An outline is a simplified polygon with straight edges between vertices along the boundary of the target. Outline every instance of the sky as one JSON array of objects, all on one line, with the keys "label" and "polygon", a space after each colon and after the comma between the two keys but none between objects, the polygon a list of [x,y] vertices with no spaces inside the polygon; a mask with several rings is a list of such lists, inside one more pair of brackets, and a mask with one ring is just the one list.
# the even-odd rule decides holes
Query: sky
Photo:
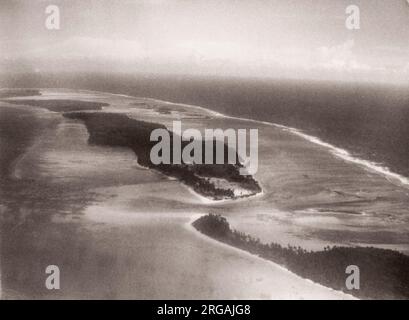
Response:
[{"label": "sky", "polygon": [[[137,0],[1,0],[0,5],[0,72],[42,72],[77,71],[170,73],[251,77],[298,78],[405,83],[409,83],[409,0]],[[47,15],[44,9],[51,4],[58,6],[61,18],[59,30],[48,30],[45,26]],[[360,10],[360,30],[350,30],[345,27],[346,9],[350,5],[357,5]]]}]

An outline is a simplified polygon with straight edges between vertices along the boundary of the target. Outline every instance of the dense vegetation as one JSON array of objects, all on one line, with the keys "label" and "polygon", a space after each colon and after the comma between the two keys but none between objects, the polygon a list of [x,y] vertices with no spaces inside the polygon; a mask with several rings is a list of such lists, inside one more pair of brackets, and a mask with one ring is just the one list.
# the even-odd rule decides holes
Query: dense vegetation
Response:
[{"label": "dense vegetation", "polygon": [[81,101],[71,100],[65,100],[59,99],[57,100],[49,99],[46,100],[5,100],[5,102],[14,104],[23,105],[21,104],[48,109],[49,111],[60,112],[81,111],[88,110],[102,110],[102,106],[107,106],[110,104],[98,102]]},{"label": "dense vegetation", "polygon": [[[210,179],[215,178],[223,179],[230,183],[238,184],[242,188],[248,191],[246,197],[260,192],[261,188],[252,176],[239,175],[239,170],[241,166],[236,153],[236,165],[228,164],[228,148],[224,143],[225,164],[177,164],[166,164],[154,165],[150,159],[150,152],[156,142],[150,142],[150,135],[153,130],[158,128],[167,129],[160,125],[131,119],[125,115],[108,113],[88,113],[76,111],[100,111],[108,103],[70,100],[29,100],[3,100],[8,103],[45,108],[55,112],[63,112],[65,117],[84,121],[90,135],[89,142],[102,145],[129,147],[137,154],[139,164],[159,171],[169,176],[177,178],[201,194],[214,199],[237,198],[233,188],[216,186]],[[213,163],[215,163],[217,144],[222,142],[213,141]],[[39,92],[35,90],[25,90],[25,95],[31,95]],[[171,139],[170,146],[172,150],[174,136],[172,132],[168,131]],[[190,142],[182,141],[182,148]],[[161,112],[170,112],[165,107]],[[17,90],[21,96],[22,90]],[[7,91],[10,95],[14,92]],[[203,151],[203,163],[205,157]]]},{"label": "dense vegetation", "polygon": [[[396,251],[369,247],[328,247],[323,251],[314,252],[305,250],[300,247],[284,247],[276,243],[265,244],[247,234],[231,229],[227,220],[219,215],[210,214],[200,218],[193,223],[194,227],[204,234],[223,242],[284,266],[302,277],[310,279],[325,286],[351,294],[361,298],[380,299],[409,299],[409,257]],[[347,275],[345,271],[348,265],[357,265],[360,269],[360,289],[351,291],[344,286]]]},{"label": "dense vegetation", "polygon": [[[220,188],[210,181],[210,178],[219,178],[237,184],[242,188],[250,191],[249,195],[259,193],[261,190],[256,180],[251,176],[240,175],[239,171],[241,164],[234,165],[227,162],[228,147],[224,145],[225,164],[185,164],[182,159],[182,164],[161,164],[157,165],[152,163],[150,157],[150,151],[157,142],[150,140],[150,135],[153,130],[159,128],[167,130],[165,126],[158,124],[136,120],[122,114],[104,113],[87,113],[75,112],[73,113],[64,113],[65,117],[84,121],[90,136],[89,142],[94,144],[103,145],[128,147],[132,149],[137,156],[140,165],[157,170],[167,175],[178,179],[194,189],[197,192],[213,199],[236,198],[234,191],[230,188]],[[172,149],[174,138],[180,138],[168,130],[170,137],[170,148]],[[221,142],[214,141],[213,145],[214,149],[213,155],[216,157],[216,144]],[[182,141],[182,149],[189,142]],[[205,156],[203,153],[203,160]]]}]

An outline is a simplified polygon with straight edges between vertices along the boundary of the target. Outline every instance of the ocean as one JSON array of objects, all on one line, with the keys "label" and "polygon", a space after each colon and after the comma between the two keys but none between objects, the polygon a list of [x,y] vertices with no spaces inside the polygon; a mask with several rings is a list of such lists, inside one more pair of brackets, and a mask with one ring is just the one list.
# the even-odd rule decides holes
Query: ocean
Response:
[{"label": "ocean", "polygon": [[305,134],[316,140],[348,151],[350,158],[365,160],[368,166],[378,167],[378,171],[398,173],[401,181],[405,181],[409,174],[409,86],[402,86],[312,81],[198,77],[176,76],[91,74],[37,75],[32,74],[11,78],[2,85],[13,87],[65,87],[77,89],[86,89],[159,99],[175,102],[201,106],[230,116],[246,118],[274,123],[298,129],[300,134]]},{"label": "ocean", "polygon": [[[89,145],[87,129],[80,122],[62,117],[58,113],[22,105],[18,106],[0,102],[1,138],[0,149],[7,148],[7,154],[15,159],[1,159],[0,183],[2,223],[0,264],[2,280],[0,292],[5,299],[27,298],[44,299],[55,298],[148,299],[179,298],[221,299],[324,298],[344,299],[348,296],[304,280],[279,266],[242,251],[207,238],[190,226],[192,221],[209,212],[224,214],[236,229],[258,236],[266,242],[277,241],[283,244],[301,244],[308,249],[321,249],[328,244],[351,243],[385,246],[406,252],[408,242],[406,217],[399,214],[407,208],[409,199],[396,187],[376,175],[367,175],[365,171],[336,159],[319,147],[273,126],[227,118],[201,108],[189,108],[149,99],[139,99],[104,93],[57,89],[41,90],[43,100],[56,98],[97,101],[104,101],[110,105],[104,111],[124,113],[131,117],[168,125],[175,119],[184,119],[185,126],[201,129],[210,126],[225,128],[258,126],[260,134],[260,169],[256,176],[265,190],[262,195],[241,200],[220,202],[205,201],[178,181],[138,166],[134,154],[128,149]],[[44,286],[44,268],[51,264],[60,266],[63,274],[61,290],[51,291]],[[169,114],[155,111],[166,105],[173,111]],[[331,172],[323,173],[318,165],[331,168]],[[143,101],[149,103],[154,109],[140,107]],[[377,195],[386,195],[391,200],[377,199]],[[290,206],[296,210],[279,209],[276,205],[283,207]],[[388,208],[388,217],[381,211]],[[281,153],[274,152],[279,144]],[[361,231],[362,222],[367,226]],[[188,287],[183,279],[189,279]],[[271,288],[287,288],[278,291]]]}]

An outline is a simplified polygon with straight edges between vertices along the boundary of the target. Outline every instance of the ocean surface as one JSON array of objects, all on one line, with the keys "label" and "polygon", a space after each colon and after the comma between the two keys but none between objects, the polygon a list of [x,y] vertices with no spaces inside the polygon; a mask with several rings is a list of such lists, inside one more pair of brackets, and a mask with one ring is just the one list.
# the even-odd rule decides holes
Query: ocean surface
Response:
[{"label": "ocean surface", "polygon": [[409,178],[409,86],[400,86],[291,80],[271,80],[228,78],[193,78],[178,76],[144,76],[89,74],[75,75],[67,74],[63,76],[26,75],[4,81],[4,85],[20,87],[66,87],[80,89],[86,89],[160,99],[175,102],[201,106],[230,116],[241,117],[279,124],[297,129],[335,147],[347,150],[351,157],[369,161],[374,165]]},{"label": "ocean surface", "polygon": [[[193,298],[345,298],[268,263],[203,238],[188,226],[192,219],[210,212],[225,215],[233,227],[267,242],[300,246],[310,250],[320,250],[329,245],[357,245],[390,248],[409,254],[408,126],[408,90],[401,87],[360,86],[329,83],[306,83],[289,81],[229,80],[86,75],[45,76],[31,75],[0,82],[1,87],[78,88],[82,90],[51,89],[42,91],[42,99],[75,99],[110,103],[103,111],[124,113],[130,117],[171,126],[173,120],[182,120],[183,128],[259,129],[259,169],[256,176],[264,191],[262,195],[241,201],[209,203],[189,191],[183,184],[139,167],[132,152],[126,149],[88,145],[88,134],[83,124],[42,109],[0,103],[0,144],[1,154],[0,211],[3,216],[1,235],[1,293],[4,298]],[[64,288],[55,294],[44,289],[44,267],[50,264],[63,266]],[[24,150],[23,154],[10,165],[7,157]],[[163,105],[172,109],[169,114],[157,112]],[[149,108],[138,107],[143,101]],[[189,287],[183,280],[189,278]],[[151,97],[162,101],[139,97]]]},{"label": "ocean surface", "polygon": [[[24,97],[20,106],[0,102],[1,137],[0,148],[10,155],[14,152],[20,155],[14,159],[2,158],[0,182],[1,238],[0,265],[1,277],[0,296],[5,299],[26,298],[46,299],[50,298],[179,299],[260,299],[293,299],[320,298],[347,299],[351,297],[300,278],[277,265],[205,237],[193,229],[190,223],[200,215],[212,212],[226,215],[234,226],[266,241],[299,244],[318,249],[333,243],[375,244],[405,250],[408,242],[406,217],[401,214],[408,206],[409,198],[401,188],[392,185],[382,178],[334,158],[323,148],[274,126],[259,123],[260,135],[260,168],[256,178],[263,186],[263,195],[243,200],[209,203],[177,181],[138,166],[134,154],[128,149],[88,145],[88,132],[81,122],[63,118],[60,114],[24,105]],[[170,126],[175,119],[183,120],[184,125],[202,130],[209,127],[254,128],[254,122],[227,118],[205,109],[155,100],[92,92],[56,89],[40,91],[44,94],[36,99],[74,99],[110,103],[103,111],[122,113],[142,120],[158,122]],[[45,267],[52,264],[61,267],[61,291],[49,291],[44,287]],[[388,207],[392,216],[381,214],[380,209]],[[158,112],[164,105],[171,109],[170,113]],[[278,205],[284,208],[290,204],[293,208],[280,210]],[[376,199],[377,194],[389,199]],[[321,207],[322,211],[311,209]]]}]

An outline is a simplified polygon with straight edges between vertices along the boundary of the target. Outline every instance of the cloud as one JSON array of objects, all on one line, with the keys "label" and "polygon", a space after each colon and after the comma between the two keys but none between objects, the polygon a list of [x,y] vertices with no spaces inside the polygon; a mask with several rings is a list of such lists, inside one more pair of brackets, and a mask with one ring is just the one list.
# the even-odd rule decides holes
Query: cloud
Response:
[{"label": "cloud", "polygon": [[145,54],[141,46],[138,42],[124,39],[93,38],[91,37],[73,37],[61,42],[42,44],[38,42],[34,49],[29,49],[24,52],[20,52],[21,56],[33,58],[44,58],[48,57],[60,59],[69,59],[100,58],[120,60],[134,60],[143,58]]},{"label": "cloud", "polygon": [[[360,77],[364,79],[407,79],[409,75],[409,63],[406,56],[400,63],[390,63],[386,64],[379,60],[374,59],[370,60],[357,53],[355,40],[348,40],[332,46],[279,46],[273,49],[267,46],[263,47],[250,47],[241,42],[215,40],[211,41],[197,40],[163,41],[153,45],[144,41],[113,38],[75,36],[61,41],[54,42],[54,38],[33,38],[24,42],[16,40],[0,41],[0,62],[5,68],[9,63],[13,68],[28,67],[44,70],[99,70],[103,68],[128,72],[136,71],[203,74],[221,74],[226,75],[290,77],[299,77],[323,79],[329,78],[350,79],[355,79]],[[382,50],[377,48],[373,53],[378,53]]]},{"label": "cloud", "polygon": [[172,51],[174,50],[173,55],[182,57],[187,55],[189,56],[193,56],[196,58],[196,62],[202,62],[214,60],[228,60],[236,62],[245,62],[249,60],[246,50],[238,44],[230,42],[204,41],[188,41],[176,45]]},{"label": "cloud", "polygon": [[355,44],[354,40],[350,39],[341,44],[330,47],[324,46],[317,49],[317,56],[318,66],[327,69],[331,69],[337,71],[348,71],[346,72],[355,71],[369,71],[372,69],[369,65],[359,62],[354,54],[354,50]]}]

